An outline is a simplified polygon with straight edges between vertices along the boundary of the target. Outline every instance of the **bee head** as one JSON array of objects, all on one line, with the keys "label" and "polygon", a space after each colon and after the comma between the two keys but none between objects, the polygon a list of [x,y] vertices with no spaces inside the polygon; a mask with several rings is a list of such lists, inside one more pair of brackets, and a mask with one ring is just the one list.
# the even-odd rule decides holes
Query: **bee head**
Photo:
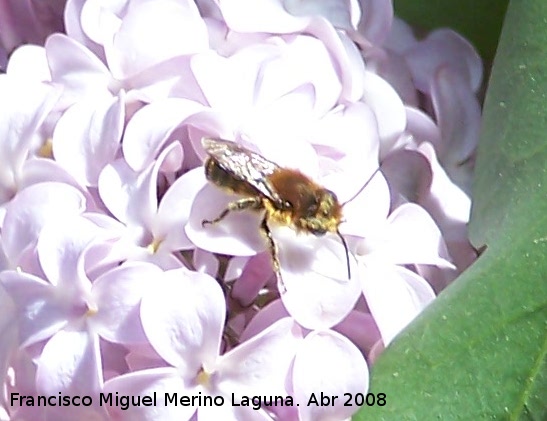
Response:
[{"label": "bee head", "polygon": [[338,229],[340,223],[342,218],[342,206],[338,201],[337,196],[331,191],[327,189],[318,189],[315,193],[315,199],[313,203],[309,203],[307,208],[305,217],[302,224],[308,231],[316,236],[321,236],[329,232],[335,233],[340,239],[345,251],[348,275],[348,279],[351,278],[349,252],[347,244],[344,238]]},{"label": "bee head", "polygon": [[304,213],[303,224],[309,232],[317,236],[321,236],[329,232],[336,232],[338,226],[341,218],[341,207],[336,196],[332,191],[325,189],[318,189],[315,193],[313,200],[307,206]]}]

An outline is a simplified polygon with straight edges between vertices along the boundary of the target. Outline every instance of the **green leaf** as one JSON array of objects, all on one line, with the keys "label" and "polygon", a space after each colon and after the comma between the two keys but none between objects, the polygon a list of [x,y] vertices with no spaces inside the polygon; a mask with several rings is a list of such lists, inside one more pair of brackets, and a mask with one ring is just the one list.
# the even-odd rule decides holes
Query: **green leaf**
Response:
[{"label": "green leaf", "polygon": [[382,355],[372,370],[371,392],[387,394],[386,406],[364,406],[354,420],[547,420],[547,2],[543,0],[512,0],[508,9],[485,103],[483,126],[477,162],[470,238],[476,246],[487,244],[486,252],[418,318]]},{"label": "green leaf", "polygon": [[458,31],[475,45],[484,60],[490,62],[494,56],[500,31],[508,0],[423,0],[419,1],[413,0],[394,0],[396,15],[418,27],[428,31],[440,27],[446,26]]}]

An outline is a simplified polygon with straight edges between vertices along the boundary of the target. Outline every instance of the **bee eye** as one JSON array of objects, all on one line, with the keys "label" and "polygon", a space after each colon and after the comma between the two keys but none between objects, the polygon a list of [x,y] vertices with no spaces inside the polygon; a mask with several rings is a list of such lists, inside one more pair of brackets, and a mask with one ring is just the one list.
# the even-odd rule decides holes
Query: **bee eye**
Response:
[{"label": "bee eye", "polygon": [[283,204],[284,209],[288,210],[292,208],[292,204],[288,201],[284,201]]}]

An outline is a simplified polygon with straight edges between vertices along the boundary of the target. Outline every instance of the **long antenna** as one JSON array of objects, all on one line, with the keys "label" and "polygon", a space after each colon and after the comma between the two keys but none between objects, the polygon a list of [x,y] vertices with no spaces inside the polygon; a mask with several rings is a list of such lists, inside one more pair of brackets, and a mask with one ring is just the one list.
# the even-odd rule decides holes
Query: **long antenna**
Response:
[{"label": "long antenna", "polygon": [[380,170],[381,168],[381,164],[372,174],[369,178],[363,185],[350,199],[341,204],[342,207],[346,205],[348,203],[354,200],[370,183],[375,176]]},{"label": "long antenna", "polygon": [[337,228],[337,230],[336,232],[342,243],[344,247],[346,255],[347,267],[348,275],[348,279],[351,279],[350,260],[349,256],[349,252],[346,240],[344,238],[341,234]]}]

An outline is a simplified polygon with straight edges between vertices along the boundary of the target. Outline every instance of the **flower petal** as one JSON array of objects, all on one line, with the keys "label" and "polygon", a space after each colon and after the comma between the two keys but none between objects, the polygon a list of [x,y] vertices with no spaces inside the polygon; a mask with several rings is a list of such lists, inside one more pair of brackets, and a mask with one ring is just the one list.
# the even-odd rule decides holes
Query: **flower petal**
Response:
[{"label": "flower petal", "polygon": [[133,170],[138,171],[142,170],[152,163],[159,154],[172,132],[187,118],[204,109],[202,104],[182,98],[166,98],[166,99],[155,101],[136,112],[128,123],[124,136],[124,141],[122,146],[124,157],[128,164]]},{"label": "flower petal", "polygon": [[405,327],[435,298],[435,294],[429,284],[422,278],[409,270],[402,267],[370,263],[361,265],[361,272],[363,291],[368,305],[380,331],[386,347],[400,331]]},{"label": "flower petal", "polygon": [[482,78],[482,63],[479,55],[472,45],[464,38],[453,30],[445,28],[441,28],[431,32],[424,40],[415,44],[405,52],[405,56],[410,66],[414,79],[416,87],[423,92],[429,93],[434,75],[439,68],[444,65],[448,65],[452,67],[461,75],[465,78],[472,90],[476,92],[480,85]]},{"label": "flower petal", "polygon": [[429,214],[421,206],[411,203],[405,203],[392,212],[384,226],[384,232],[378,231],[377,238],[371,237],[362,241],[360,253],[368,259],[378,259],[395,264],[428,264],[443,267],[454,267],[450,260],[441,232]]},{"label": "flower petal", "polygon": [[364,102],[372,108],[376,116],[378,123],[378,130],[381,141],[381,156],[385,156],[393,147],[395,142],[406,126],[406,111],[403,102],[395,90],[389,83],[379,76],[366,70],[363,97]]},{"label": "flower petal", "polygon": [[140,303],[143,295],[163,273],[157,266],[148,263],[135,262],[125,264],[107,272],[94,281],[92,293],[94,302],[98,309],[98,313],[90,317],[90,322],[98,334],[110,341],[123,344],[140,343],[146,342],[146,337],[143,330],[140,318]]},{"label": "flower petal", "polygon": [[60,222],[82,213],[85,208],[85,198],[77,189],[67,184],[56,182],[45,182],[30,186],[20,191],[7,207],[2,230],[2,237],[4,250],[12,264],[17,265],[19,259],[27,249],[35,245],[43,226],[47,223]]},{"label": "flower petal", "polygon": [[40,234],[37,245],[37,250],[41,267],[48,280],[54,285],[61,285],[67,288],[73,288],[76,284],[89,282],[88,278],[81,271],[83,270],[79,266],[79,261],[84,251],[90,242],[102,233],[95,224],[79,215],[67,218],[62,221],[53,221],[45,225]]},{"label": "flower petal", "polygon": [[243,332],[240,336],[240,340],[243,342],[263,331],[279,320],[290,316],[285,308],[281,299],[276,299],[261,309],[250,321]]},{"label": "flower petal", "polygon": [[119,147],[124,126],[124,94],[101,102],[89,101],[81,101],[71,107],[62,115],[57,124],[53,136],[53,153],[57,161],[65,168],[83,185],[96,186],[100,172],[107,164],[114,160]]},{"label": "flower petal", "polygon": [[223,219],[217,223],[203,226],[203,220],[213,220],[232,202],[239,198],[225,193],[219,188],[208,183],[196,196],[191,209],[188,223],[185,228],[187,236],[196,246],[208,251],[235,256],[251,256],[263,250],[266,245],[260,231],[260,221],[262,217],[259,213],[247,211],[231,212]]},{"label": "flower petal", "polygon": [[63,330],[54,335],[45,346],[37,363],[36,384],[39,392],[48,395],[56,395],[60,392],[67,394],[82,396],[86,395],[97,396],[103,384],[99,337],[84,330]]},{"label": "flower petal", "polygon": [[[298,350],[294,362],[292,383],[294,390],[295,402],[299,404],[298,409],[301,421],[316,420],[343,419],[351,417],[359,408],[355,401],[358,395],[365,396],[368,389],[369,375],[367,364],[361,352],[345,337],[333,331],[315,331],[306,336]],[[320,398],[325,395],[329,398],[328,405]],[[308,404],[314,396],[318,404]],[[348,393],[352,398],[346,406]],[[338,396],[335,401],[332,396]]]},{"label": "flower petal", "polygon": [[154,225],[154,237],[163,239],[160,247],[164,248],[171,251],[188,249],[194,246],[187,236],[184,227],[189,220],[192,204],[198,192],[206,182],[204,172],[202,167],[198,167],[186,173],[175,181],[164,194],[159,205]]},{"label": "flower petal", "polygon": [[43,46],[33,45],[23,45],[15,50],[10,56],[7,68],[6,73],[11,76],[21,77],[27,80],[44,81],[51,81],[51,74],[48,66],[45,49]]},{"label": "flower petal", "polygon": [[[109,413],[113,419],[127,421],[178,420],[182,421],[189,420],[195,412],[196,407],[171,404],[166,404],[163,398],[167,393],[171,395],[176,394],[190,396],[197,392],[186,386],[176,369],[172,368],[155,368],[126,374],[109,380],[104,385],[103,393],[112,395],[111,405],[107,404]],[[117,395],[124,396],[159,396],[155,406],[137,406],[129,405],[127,409],[115,404],[115,399]]]},{"label": "flower petal", "polygon": [[303,326],[309,329],[330,327],[342,320],[353,308],[360,294],[360,289],[355,261],[350,255],[350,264],[351,278],[348,280],[348,270],[345,251],[340,241],[334,238],[319,238],[312,235],[298,235],[293,230],[286,228],[276,228],[273,235],[277,240],[279,252],[280,269],[282,280],[279,287],[282,293],[281,297],[288,312]]},{"label": "flower petal", "polygon": [[302,338],[301,330],[291,318],[285,318],[275,323],[261,333],[253,337],[227,353],[220,358],[216,368],[219,377],[217,385],[219,389],[224,395],[230,396],[233,392],[238,402],[243,394],[247,396],[260,395],[272,396],[277,395],[286,395],[285,382],[291,363]]},{"label": "flower petal", "polygon": [[393,5],[391,1],[381,0],[359,0],[362,11],[362,16],[358,28],[360,34],[364,35],[367,40],[372,44],[381,45],[388,35],[391,28],[393,17]]},{"label": "flower petal", "polygon": [[218,283],[211,276],[194,272],[190,272],[186,269],[178,269],[165,272],[164,276],[157,281],[161,283],[161,288],[154,288],[148,291],[141,301],[141,317],[144,330],[151,344],[160,355],[169,363],[184,370],[185,375],[195,376],[200,368],[205,364],[212,365],[218,355],[224,320],[226,315],[224,295]]},{"label": "flower petal", "polygon": [[109,66],[115,76],[119,79],[123,79],[139,73],[156,64],[177,56],[193,54],[208,49],[208,37],[206,27],[195,3],[189,0],[156,0],[152,2],[132,2],[123,17],[119,28],[112,40],[112,45],[106,44],[105,49]]},{"label": "flower petal", "polygon": [[97,56],[76,41],[63,34],[54,34],[48,38],[45,45],[48,62],[51,72],[52,78],[52,82],[57,83],[64,88],[63,93],[64,103],[71,104],[78,99],[85,98],[89,101],[93,99],[99,100],[112,97],[109,88],[112,78],[109,71]]},{"label": "flower petal", "polygon": [[239,32],[257,32],[286,33],[297,32],[304,28],[309,19],[296,17],[287,12],[282,2],[278,0],[257,0],[252,2],[248,2],[244,0],[225,0],[219,5],[225,21],[230,29]]},{"label": "flower petal", "polygon": [[3,287],[10,296],[15,304],[15,310],[18,315],[19,338],[23,347],[48,338],[65,326],[74,313],[69,302],[60,297],[56,288],[50,284],[35,276],[17,271],[4,271],[0,273],[0,278]]}]

